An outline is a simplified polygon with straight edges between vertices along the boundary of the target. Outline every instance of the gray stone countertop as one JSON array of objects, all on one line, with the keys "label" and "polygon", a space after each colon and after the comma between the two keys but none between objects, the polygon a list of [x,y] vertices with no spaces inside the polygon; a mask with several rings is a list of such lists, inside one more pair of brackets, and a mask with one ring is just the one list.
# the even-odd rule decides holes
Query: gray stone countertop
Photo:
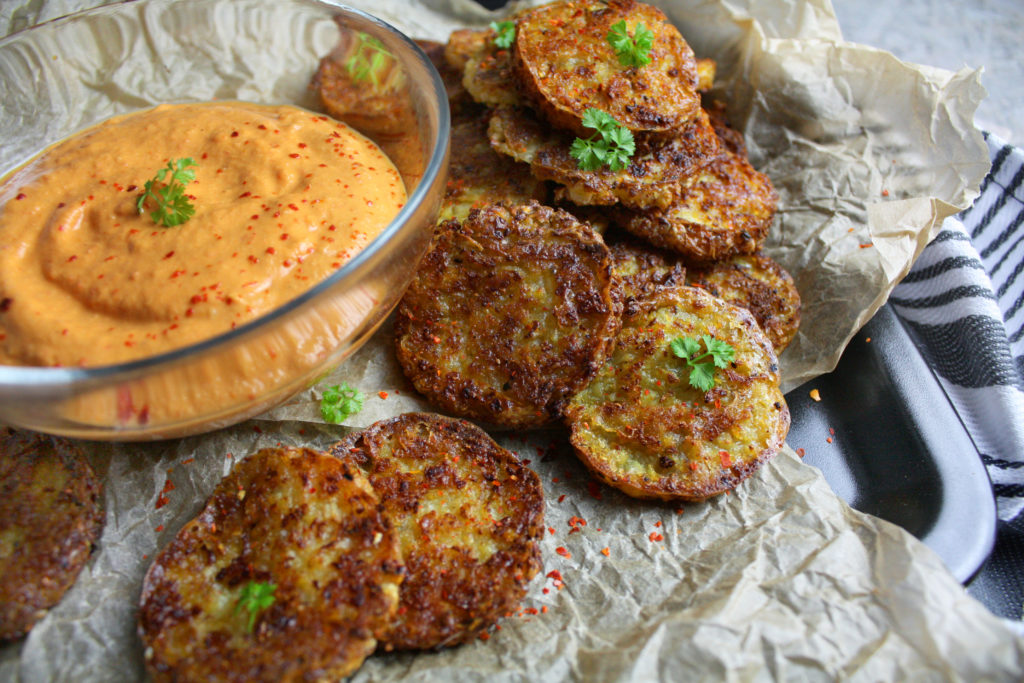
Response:
[{"label": "gray stone countertop", "polygon": [[1024,0],[832,0],[844,37],[848,40],[885,49],[905,61],[955,70],[965,67],[983,67],[982,82],[989,94],[976,112],[975,125],[1017,146],[1024,146],[1024,34]]}]

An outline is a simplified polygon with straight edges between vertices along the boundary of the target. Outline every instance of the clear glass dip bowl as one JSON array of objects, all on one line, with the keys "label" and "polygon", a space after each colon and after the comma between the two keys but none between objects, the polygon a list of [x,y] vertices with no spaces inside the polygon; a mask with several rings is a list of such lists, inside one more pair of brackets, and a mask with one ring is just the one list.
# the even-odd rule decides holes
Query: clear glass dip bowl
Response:
[{"label": "clear glass dip bowl", "polygon": [[309,84],[321,59],[336,48],[351,49],[370,39],[378,40],[393,60],[388,79],[404,124],[399,132],[375,125],[372,104],[352,103],[353,125],[380,144],[396,163],[406,183],[410,200],[374,241],[329,277],[281,307],[219,336],[162,354],[120,364],[85,368],[0,366],[0,423],[73,437],[103,440],[135,440],[169,438],[209,431],[259,414],[314,383],[364,343],[397,303],[427,247],[445,183],[449,133],[448,103],[439,76],[416,45],[393,27],[358,10],[315,0],[140,0],[93,9],[14,34],[0,41],[0,175],[7,174],[49,145],[109,117],[166,103],[236,100],[267,104],[290,104],[321,112],[320,102]]}]

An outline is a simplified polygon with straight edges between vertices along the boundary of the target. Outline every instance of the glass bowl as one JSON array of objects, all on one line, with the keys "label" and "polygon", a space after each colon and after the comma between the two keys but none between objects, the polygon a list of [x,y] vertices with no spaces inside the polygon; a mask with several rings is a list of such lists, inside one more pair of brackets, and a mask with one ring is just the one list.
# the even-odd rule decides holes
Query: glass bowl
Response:
[{"label": "glass bowl", "polygon": [[310,84],[320,60],[334,50],[376,39],[393,59],[388,79],[402,126],[382,126],[372,115],[372,103],[348,102],[353,126],[376,141],[389,154],[405,180],[409,198],[398,214],[368,246],[320,283],[280,307],[218,336],[161,354],[119,364],[85,368],[0,366],[0,423],[72,437],[102,440],[135,440],[169,438],[213,430],[259,414],[314,383],[364,343],[397,303],[427,248],[443,190],[448,160],[449,119],[444,87],[422,50],[396,29],[361,11],[317,0],[138,0],[89,10],[0,39],[0,176],[8,173],[51,144],[111,116],[167,103],[237,100],[265,104],[291,104],[319,112],[321,106]]}]

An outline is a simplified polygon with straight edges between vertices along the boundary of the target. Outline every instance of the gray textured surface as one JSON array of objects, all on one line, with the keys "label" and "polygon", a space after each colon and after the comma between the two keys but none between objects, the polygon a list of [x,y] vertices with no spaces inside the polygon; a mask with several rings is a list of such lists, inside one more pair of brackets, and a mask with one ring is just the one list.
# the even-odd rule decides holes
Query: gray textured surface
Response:
[{"label": "gray textured surface", "polygon": [[1019,146],[1024,145],[1024,57],[1021,53],[1024,42],[1024,2],[1019,0],[832,0],[845,39],[882,48],[907,61],[955,70],[964,67],[984,67],[982,81],[988,92],[988,97],[980,106],[975,119],[977,126]]}]

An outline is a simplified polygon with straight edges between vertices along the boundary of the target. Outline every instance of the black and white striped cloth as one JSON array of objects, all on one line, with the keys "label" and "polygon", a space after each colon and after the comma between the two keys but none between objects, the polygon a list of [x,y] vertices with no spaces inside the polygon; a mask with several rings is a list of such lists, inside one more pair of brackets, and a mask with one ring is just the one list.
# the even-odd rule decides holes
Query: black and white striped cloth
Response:
[{"label": "black and white striped cloth", "polygon": [[1024,523],[1024,382],[1024,151],[986,134],[993,165],[973,206],[955,217],[946,220],[937,238],[928,245],[906,278],[896,288],[889,300],[897,313],[913,331],[925,358],[936,372],[971,435],[992,480],[1000,520]]}]

